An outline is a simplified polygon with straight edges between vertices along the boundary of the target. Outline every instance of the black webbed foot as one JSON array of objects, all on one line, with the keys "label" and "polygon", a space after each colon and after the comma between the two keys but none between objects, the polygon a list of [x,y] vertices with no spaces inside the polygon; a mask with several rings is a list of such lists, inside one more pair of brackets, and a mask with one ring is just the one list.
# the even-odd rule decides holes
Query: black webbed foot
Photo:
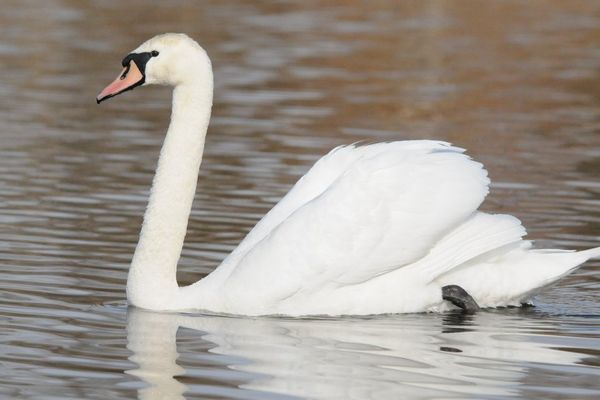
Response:
[{"label": "black webbed foot", "polygon": [[460,308],[467,313],[473,313],[481,309],[476,302],[468,292],[461,287],[457,285],[448,285],[443,287],[442,288],[442,298],[450,302],[454,305]]}]

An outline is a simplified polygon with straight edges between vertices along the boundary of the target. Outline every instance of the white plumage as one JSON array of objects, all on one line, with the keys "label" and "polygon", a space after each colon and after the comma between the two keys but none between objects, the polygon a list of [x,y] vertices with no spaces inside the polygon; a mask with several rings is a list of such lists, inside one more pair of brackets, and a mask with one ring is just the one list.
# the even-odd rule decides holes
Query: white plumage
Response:
[{"label": "white plumage", "polygon": [[185,35],[168,34],[152,38],[133,52],[140,53],[155,51],[161,54],[148,61],[143,72],[146,83],[163,83],[175,86],[172,121],[163,146],[143,227],[128,279],[128,299],[131,304],[155,310],[178,310],[197,309],[247,315],[371,314],[446,310],[451,305],[442,299],[441,286],[453,284],[465,288],[481,306],[490,307],[520,304],[591,257],[600,257],[600,248],[579,252],[530,250],[531,243],[522,240],[525,230],[518,219],[507,215],[492,215],[477,211],[488,192],[489,179],[483,166],[464,155],[464,150],[440,141],[421,140],[338,147],[322,158],[258,224],[214,272],[191,286],[178,288],[175,276],[196,184],[212,102],[212,72],[205,51]]}]

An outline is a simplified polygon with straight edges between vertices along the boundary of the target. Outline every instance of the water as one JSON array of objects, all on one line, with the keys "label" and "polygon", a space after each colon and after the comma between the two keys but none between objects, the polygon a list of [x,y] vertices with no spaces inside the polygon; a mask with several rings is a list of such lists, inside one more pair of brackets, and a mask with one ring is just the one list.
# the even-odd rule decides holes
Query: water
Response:
[{"label": "water", "polygon": [[146,38],[163,31],[184,31],[200,41],[212,56],[216,77],[215,108],[196,200],[178,277],[181,284],[191,283],[211,271],[318,156],[341,143],[422,138],[444,139],[469,149],[470,154],[486,164],[494,184],[484,209],[514,214],[522,219],[540,246],[578,249],[600,245],[600,73],[600,3],[588,1],[418,2],[243,2],[6,1],[0,15],[0,122],[0,397],[10,399],[230,398],[241,399],[320,398],[495,398],[591,399],[600,397],[600,262],[591,262],[536,299],[537,308],[488,311],[465,317],[454,315],[401,315],[360,318],[287,319],[161,314],[126,308],[124,293],[126,272],[135,245],[152,175],[169,115],[169,91],[164,88],[143,88],[96,107],[94,95],[118,73],[121,58]]}]

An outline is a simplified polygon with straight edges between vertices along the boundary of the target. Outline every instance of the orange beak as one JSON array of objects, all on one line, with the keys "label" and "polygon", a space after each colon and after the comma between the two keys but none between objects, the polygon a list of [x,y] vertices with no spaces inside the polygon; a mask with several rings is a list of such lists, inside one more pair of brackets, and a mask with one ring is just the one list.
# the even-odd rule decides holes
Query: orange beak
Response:
[{"label": "orange beak", "polygon": [[145,77],[144,76],[136,64],[132,59],[129,64],[125,67],[116,79],[100,92],[96,98],[98,104],[103,101],[126,91],[131,90],[138,86],[142,85],[145,81]]}]

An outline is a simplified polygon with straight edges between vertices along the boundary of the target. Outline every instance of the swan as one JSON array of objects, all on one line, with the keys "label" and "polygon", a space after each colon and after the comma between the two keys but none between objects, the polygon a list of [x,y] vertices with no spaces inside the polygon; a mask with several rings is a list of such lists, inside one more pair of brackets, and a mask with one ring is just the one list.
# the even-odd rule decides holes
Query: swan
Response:
[{"label": "swan", "polygon": [[321,158],[259,222],[213,272],[197,282],[185,287],[178,287],[176,272],[197,182],[213,100],[213,77],[210,59],[202,47],[185,34],[168,33],[156,36],[143,43],[122,60],[123,71],[96,98],[98,103],[139,86],[156,84],[173,86],[171,121],[161,151],[137,246],[129,269],[126,292],[129,305],[159,311],[199,310],[240,315],[358,315],[439,311],[460,308],[469,312],[484,307],[518,306],[589,259],[600,256],[600,247],[579,252],[550,249],[536,250],[523,236],[527,233],[518,219],[509,215],[483,213],[477,210],[488,193],[489,180],[484,166],[465,155],[465,150],[442,141],[419,140],[340,146]]}]

